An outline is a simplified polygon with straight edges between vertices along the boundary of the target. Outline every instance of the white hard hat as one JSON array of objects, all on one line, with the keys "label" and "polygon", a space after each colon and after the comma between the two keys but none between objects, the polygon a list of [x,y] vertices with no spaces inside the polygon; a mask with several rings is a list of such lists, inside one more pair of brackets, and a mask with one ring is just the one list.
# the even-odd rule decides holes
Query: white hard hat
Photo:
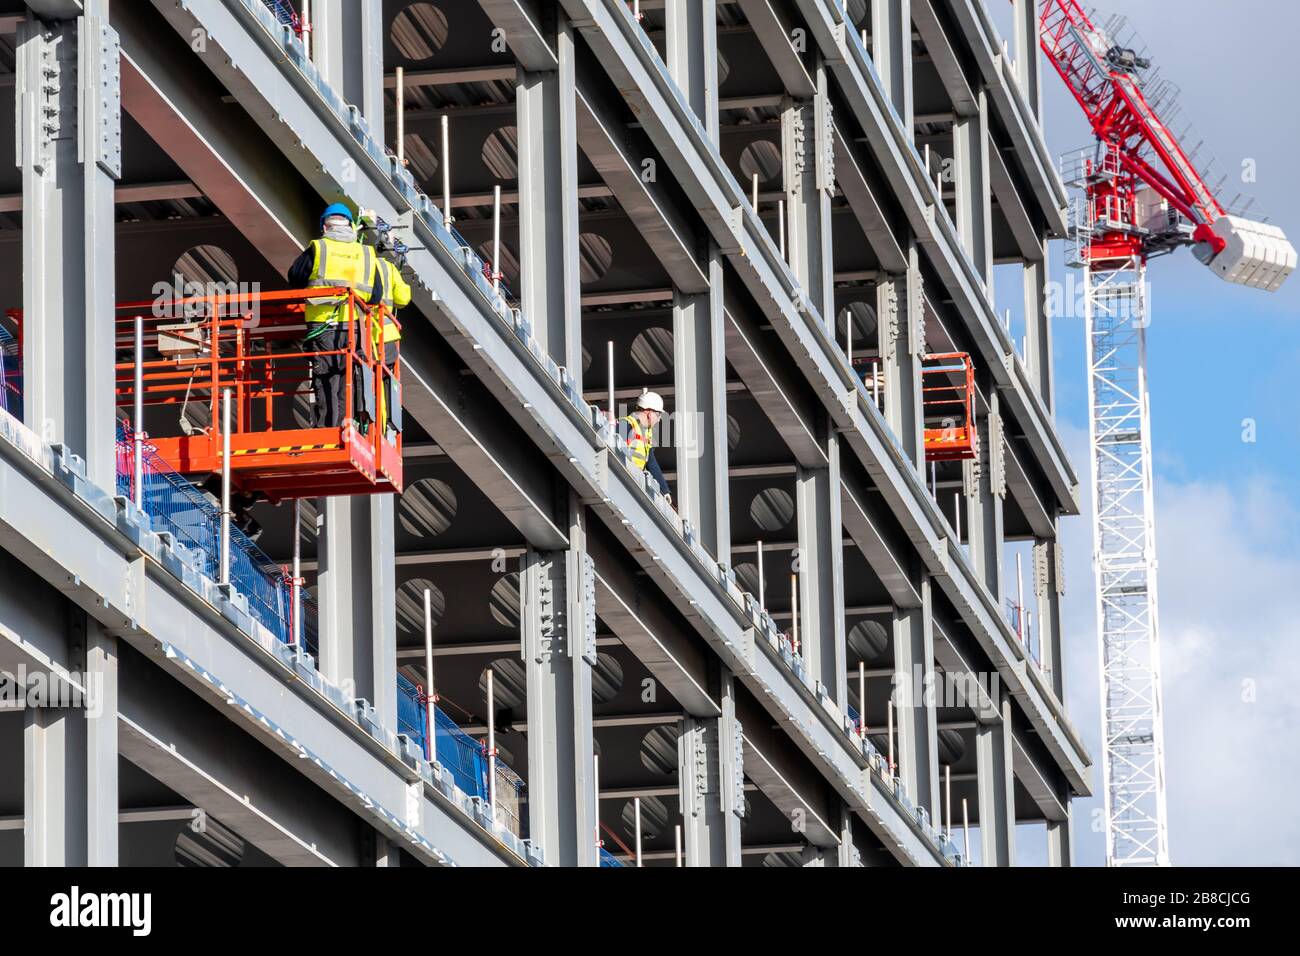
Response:
[{"label": "white hard hat", "polygon": [[662,397],[656,392],[645,390],[639,397],[637,403],[638,409],[648,410],[657,412],[661,414],[664,412],[664,403]]}]

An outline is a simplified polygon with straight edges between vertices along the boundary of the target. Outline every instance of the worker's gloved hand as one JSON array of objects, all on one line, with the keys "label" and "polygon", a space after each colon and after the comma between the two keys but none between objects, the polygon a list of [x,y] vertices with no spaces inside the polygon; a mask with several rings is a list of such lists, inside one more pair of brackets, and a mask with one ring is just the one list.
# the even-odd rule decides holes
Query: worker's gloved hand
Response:
[{"label": "worker's gloved hand", "polygon": [[667,503],[671,506],[673,504],[672,493],[665,493],[664,497]]}]

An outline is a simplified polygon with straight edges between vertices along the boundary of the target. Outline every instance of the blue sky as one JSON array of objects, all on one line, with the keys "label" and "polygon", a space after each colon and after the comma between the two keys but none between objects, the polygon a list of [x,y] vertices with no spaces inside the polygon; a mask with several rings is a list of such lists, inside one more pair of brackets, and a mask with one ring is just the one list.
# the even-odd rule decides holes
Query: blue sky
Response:
[{"label": "blue sky", "polygon": [[[1171,854],[1174,864],[1300,864],[1300,831],[1289,795],[1300,782],[1300,707],[1293,689],[1300,683],[1300,632],[1293,607],[1300,590],[1300,441],[1300,277],[1272,295],[1221,282],[1184,250],[1150,265],[1153,318],[1147,337],[1154,457]],[[1245,0],[1127,0],[1100,5],[1106,14],[1123,8],[1165,76],[1182,87],[1182,112],[1174,131],[1189,119],[1230,178],[1221,190],[1227,203],[1240,191],[1257,199],[1251,216],[1268,218],[1300,243],[1300,193],[1295,186],[1300,134],[1295,97],[1300,87],[1300,62],[1293,45],[1300,32],[1300,4]],[[1094,789],[1100,789],[1097,663],[1089,514],[1066,521],[1067,706],[1095,756]],[[1087,402],[1082,319],[1059,318],[1055,326],[1058,420],[1088,497]],[[1058,155],[1091,142],[1082,114],[1051,67],[1045,75],[1045,129],[1051,153]],[[1077,800],[1074,830],[1076,864],[1100,865],[1105,850],[1097,824],[1100,801]],[[1019,854],[1022,863],[1042,861],[1042,832],[1022,827]],[[1005,280],[997,293],[998,306],[1020,313],[1018,284]],[[1002,35],[1010,36],[1010,3],[988,0]],[[1066,281],[1059,242],[1053,248],[1052,280]],[[1240,183],[1243,160],[1254,161],[1256,182]],[[1244,419],[1255,421],[1256,441],[1242,441]]]}]

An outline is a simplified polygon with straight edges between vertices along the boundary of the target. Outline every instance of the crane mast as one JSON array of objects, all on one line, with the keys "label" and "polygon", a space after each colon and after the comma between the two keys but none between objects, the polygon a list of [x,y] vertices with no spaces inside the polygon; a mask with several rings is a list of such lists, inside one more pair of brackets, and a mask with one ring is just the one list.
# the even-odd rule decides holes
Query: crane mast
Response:
[{"label": "crane mast", "polygon": [[1083,193],[1069,206],[1069,264],[1082,269],[1088,364],[1094,556],[1103,731],[1103,776],[1107,866],[1169,865],[1159,641],[1156,548],[1145,331],[1150,322],[1146,272],[1148,259],[1189,245],[1198,259],[1227,281],[1273,292],[1296,267],[1296,252],[1279,228],[1228,213],[1196,166],[1194,150],[1190,155],[1161,118],[1169,86],[1150,83],[1148,58],[1115,40],[1115,18],[1103,29],[1076,0],[1040,0],[1040,46],[1088,118],[1097,144],[1064,158],[1063,180]]}]

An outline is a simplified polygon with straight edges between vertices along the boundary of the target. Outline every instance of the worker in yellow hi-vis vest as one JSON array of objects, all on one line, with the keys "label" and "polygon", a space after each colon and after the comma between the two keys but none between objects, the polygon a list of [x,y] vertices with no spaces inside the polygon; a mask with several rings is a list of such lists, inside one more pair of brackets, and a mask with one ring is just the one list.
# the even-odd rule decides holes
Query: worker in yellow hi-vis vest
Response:
[{"label": "worker in yellow hi-vis vest", "polygon": [[658,393],[646,390],[638,398],[636,411],[621,419],[619,433],[627,445],[632,462],[641,470],[648,470],[659,486],[661,492],[672,502],[668,484],[661,468],[654,455],[654,429],[664,415],[664,401]]},{"label": "worker in yellow hi-vis vest", "polygon": [[[352,210],[344,204],[336,203],[327,208],[321,218],[322,236],[309,244],[290,268],[288,277],[293,286],[311,288],[347,287],[364,303],[380,301],[385,293],[383,272],[377,268],[375,250],[359,242]],[[312,362],[315,427],[335,427],[342,424],[346,409],[345,390],[351,326],[360,319],[349,306],[347,296],[323,295],[309,299],[305,312],[307,331],[304,350],[315,354]],[[355,417],[360,418],[364,407],[358,407]],[[363,344],[358,340],[355,347],[359,351]]]},{"label": "worker in yellow hi-vis vest", "polygon": [[[398,346],[401,336],[399,324],[395,321],[396,311],[408,305],[412,297],[411,289],[395,263],[381,257],[376,257],[377,269],[381,274],[384,315],[382,331],[377,323],[373,330],[377,355],[381,354],[385,369],[395,371],[398,358]],[[392,402],[392,376],[385,372],[380,399],[380,411],[379,420],[384,423],[385,430],[393,427],[393,419],[388,412]]]}]

